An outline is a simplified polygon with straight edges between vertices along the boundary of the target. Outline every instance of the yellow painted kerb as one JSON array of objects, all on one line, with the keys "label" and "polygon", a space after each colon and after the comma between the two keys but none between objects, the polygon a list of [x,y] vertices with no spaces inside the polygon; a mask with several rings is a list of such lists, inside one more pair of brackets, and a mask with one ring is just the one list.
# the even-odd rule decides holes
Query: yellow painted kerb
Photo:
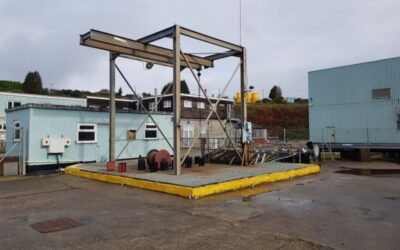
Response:
[{"label": "yellow painted kerb", "polygon": [[80,169],[78,165],[69,166],[65,169],[65,173],[68,174],[100,181],[126,185],[151,190],[167,193],[190,198],[199,198],[219,193],[230,191],[237,190],[254,186],[264,183],[270,183],[290,179],[297,177],[318,173],[320,172],[320,166],[313,164],[303,164],[303,168],[279,172],[266,174],[250,177],[229,181],[197,187],[189,187],[177,185],[161,183],[154,181],[141,180],[129,177],[120,176],[96,173],[83,170]]}]

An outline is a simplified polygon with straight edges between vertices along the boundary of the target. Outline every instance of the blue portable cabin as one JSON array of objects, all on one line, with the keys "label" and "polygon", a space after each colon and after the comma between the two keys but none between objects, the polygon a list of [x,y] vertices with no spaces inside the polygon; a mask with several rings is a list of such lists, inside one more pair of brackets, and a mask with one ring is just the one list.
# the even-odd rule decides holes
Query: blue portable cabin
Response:
[{"label": "blue portable cabin", "polygon": [[[33,171],[47,165],[67,164],[78,162],[104,162],[108,160],[109,132],[109,114],[107,110],[98,110],[85,107],[38,104],[26,104],[6,110],[7,114],[7,141],[6,148],[10,156],[24,156],[27,172]],[[165,149],[172,154],[172,150],[152,121],[144,112],[129,112],[120,110],[116,114],[116,155],[120,159],[130,159],[145,156],[152,149]],[[172,114],[163,112],[156,112],[152,115],[172,146],[173,131]],[[119,154],[129,141],[127,148],[119,155]],[[143,127],[139,127],[143,122]]]},{"label": "blue portable cabin", "polygon": [[309,113],[310,141],[321,146],[328,145],[334,150],[338,151],[352,149],[391,150],[398,154],[400,147],[400,57],[387,59],[309,72]]},{"label": "blue portable cabin", "polygon": [[75,98],[69,97],[53,96],[34,94],[19,93],[5,92],[0,92],[0,139],[5,139],[6,129],[6,114],[5,109],[16,107],[22,105],[29,103],[48,104],[62,105],[73,106],[87,106],[87,102],[86,98]]}]

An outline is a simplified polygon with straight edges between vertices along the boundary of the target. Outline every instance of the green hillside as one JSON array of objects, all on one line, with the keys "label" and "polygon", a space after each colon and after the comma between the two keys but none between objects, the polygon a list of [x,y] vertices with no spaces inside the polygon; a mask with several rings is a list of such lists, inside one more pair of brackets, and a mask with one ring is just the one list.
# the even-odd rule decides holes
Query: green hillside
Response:
[{"label": "green hillside", "polygon": [[22,83],[17,81],[14,81],[0,80],[0,91],[5,92],[12,92],[21,93],[23,92],[22,87]]},{"label": "green hillside", "polygon": [[[274,104],[268,103],[266,104],[252,104],[248,105],[248,120],[256,126],[268,129],[268,134],[271,136],[283,137],[283,129],[286,129],[286,136],[290,139],[308,139],[308,104]],[[235,105],[234,110],[237,117],[240,112],[240,105]]]}]

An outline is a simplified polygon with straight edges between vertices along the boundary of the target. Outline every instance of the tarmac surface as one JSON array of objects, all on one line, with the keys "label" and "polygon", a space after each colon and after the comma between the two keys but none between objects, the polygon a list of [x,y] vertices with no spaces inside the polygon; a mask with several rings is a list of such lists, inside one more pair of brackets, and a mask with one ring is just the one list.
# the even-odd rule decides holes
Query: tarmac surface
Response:
[{"label": "tarmac surface", "polygon": [[[321,174],[313,175],[279,183],[262,185],[255,188],[222,194],[197,200],[191,200],[157,192],[99,182],[87,179],[60,174],[19,178],[0,178],[0,249],[189,249],[372,249],[400,249],[400,175],[364,176],[350,174],[338,173],[340,162],[324,164]],[[61,217],[73,219],[82,225],[73,228],[56,232],[40,233],[29,225]]]}]

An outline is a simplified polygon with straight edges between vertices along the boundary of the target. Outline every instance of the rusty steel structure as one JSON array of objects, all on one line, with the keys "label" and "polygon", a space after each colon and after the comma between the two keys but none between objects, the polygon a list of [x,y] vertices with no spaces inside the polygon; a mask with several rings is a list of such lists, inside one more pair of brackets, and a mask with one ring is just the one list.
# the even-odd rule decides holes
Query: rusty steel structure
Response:
[{"label": "rusty steel structure", "polygon": [[[122,72],[116,64],[116,58],[121,57],[131,59],[153,64],[172,67],[173,71],[173,124],[174,128],[173,141],[173,145],[171,145],[150,114],[155,110],[148,110],[141,104],[142,108],[147,112],[148,116],[156,125],[164,138],[170,146],[174,153],[173,162],[176,176],[181,174],[181,167],[193,146],[193,142],[183,157],[181,157],[180,147],[181,139],[181,120],[180,116],[181,98],[180,92],[181,86],[181,72],[185,69],[189,69],[210,106],[212,107],[206,120],[207,122],[214,113],[226,134],[236,153],[241,160],[244,167],[250,164],[249,153],[249,141],[246,140],[246,136],[242,136],[241,152],[237,147],[227,132],[226,127],[220,118],[216,110],[217,105],[231,82],[236,72],[240,69],[241,113],[242,134],[245,133],[244,125],[247,121],[247,108],[246,103],[247,82],[246,69],[247,65],[246,58],[246,51],[245,47],[203,34],[174,24],[174,26],[168,28],[136,40],[92,29],[88,32],[80,36],[80,44],[86,46],[109,51],[110,55],[109,62],[110,70],[109,75],[110,101],[109,120],[110,124],[109,131],[109,161],[114,161],[118,158],[115,153],[115,68],[118,71],[133,93],[137,95]],[[225,85],[216,102],[212,103],[208,97],[207,94],[194,70],[201,70],[214,67],[214,61],[228,57],[238,57],[240,62],[229,80]],[[181,37],[184,36],[213,45],[223,48],[225,51],[201,57],[194,54],[184,53],[181,48]],[[172,38],[173,47],[170,49],[154,45],[152,43],[164,38]],[[194,137],[199,138],[200,132]]]}]

